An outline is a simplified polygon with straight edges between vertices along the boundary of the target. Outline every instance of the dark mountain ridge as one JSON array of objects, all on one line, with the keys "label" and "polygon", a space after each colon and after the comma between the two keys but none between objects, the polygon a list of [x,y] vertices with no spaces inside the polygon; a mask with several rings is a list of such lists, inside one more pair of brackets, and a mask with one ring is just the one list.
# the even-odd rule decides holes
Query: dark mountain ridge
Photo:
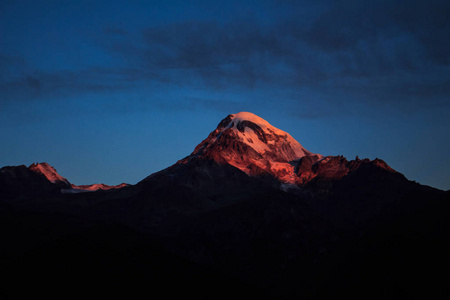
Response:
[{"label": "dark mountain ridge", "polygon": [[[349,161],[341,156],[325,156],[309,152],[289,135],[249,112],[227,116],[218,126],[190,155],[167,168],[151,175],[135,185],[112,190],[90,193],[62,194],[40,176],[18,184],[24,175],[3,175],[11,171],[28,174],[24,166],[2,172],[0,183],[25,189],[29,186],[49,186],[38,193],[33,189],[19,201],[13,195],[19,188],[7,190],[0,210],[3,216],[7,247],[2,250],[3,263],[9,271],[15,268],[18,261],[28,261],[30,265],[42,259],[56,265],[55,260],[44,253],[68,253],[57,258],[67,263],[75,262],[88,270],[93,262],[97,272],[111,280],[109,267],[88,260],[84,253],[97,257],[109,252],[117,268],[131,278],[148,278],[137,285],[121,278],[140,292],[157,286],[150,279],[159,278],[158,289],[173,289],[173,285],[187,287],[198,286],[197,280],[212,276],[220,279],[212,289],[204,287],[201,295],[205,300],[223,295],[215,290],[229,289],[235,293],[241,287],[257,298],[306,299],[327,299],[331,297],[368,298],[444,299],[449,291],[441,273],[449,267],[447,240],[450,232],[449,211],[449,193],[412,182],[380,160],[358,159]],[[24,234],[28,228],[42,228],[36,239]],[[165,262],[152,271],[138,266],[141,261],[149,268],[158,261]],[[23,242],[27,251],[19,253],[11,250]],[[81,268],[77,268],[71,281],[84,272]],[[121,256],[113,249],[123,242]],[[203,270],[200,277],[189,277],[199,269]],[[15,236],[28,236],[19,244]],[[157,245],[158,251],[143,245]],[[127,236],[133,236],[135,242],[129,243]],[[186,293],[196,295],[191,287]],[[130,268],[126,267],[135,256]],[[9,289],[6,294],[13,298]]]},{"label": "dark mountain ridge", "polygon": [[61,193],[74,193],[91,192],[101,190],[105,190],[116,189],[128,186],[130,184],[123,183],[119,185],[111,186],[103,184],[98,184],[82,185],[78,186],[70,183],[67,179],[58,174],[55,168],[54,168],[44,161],[43,163],[34,163],[27,167],[25,165],[15,166],[7,166],[0,168],[0,194],[2,197],[13,198],[19,197],[24,198],[38,196],[58,195]]}]

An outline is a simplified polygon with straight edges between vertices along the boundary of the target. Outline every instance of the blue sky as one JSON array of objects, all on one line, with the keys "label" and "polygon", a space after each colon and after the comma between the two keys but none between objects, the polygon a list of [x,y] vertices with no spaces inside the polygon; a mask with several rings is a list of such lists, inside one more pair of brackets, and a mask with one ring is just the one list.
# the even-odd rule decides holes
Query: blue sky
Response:
[{"label": "blue sky", "polygon": [[450,117],[450,22],[448,17],[449,1],[273,1],[1,1],[0,9],[0,166],[47,161],[74,184],[136,182],[186,156],[230,113],[249,111],[261,116],[275,126],[288,132],[310,151],[327,155],[343,155],[350,159],[356,157],[381,158],[409,179],[443,189],[450,189]]}]

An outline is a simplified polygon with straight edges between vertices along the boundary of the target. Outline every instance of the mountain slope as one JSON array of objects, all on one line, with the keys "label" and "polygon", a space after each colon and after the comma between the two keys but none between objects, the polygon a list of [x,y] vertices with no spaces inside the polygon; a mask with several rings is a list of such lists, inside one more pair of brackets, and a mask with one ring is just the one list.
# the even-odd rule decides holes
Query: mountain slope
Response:
[{"label": "mountain slope", "polygon": [[[128,272],[129,263],[137,268],[144,282],[152,281],[153,276],[140,268],[140,261],[158,261],[165,258],[146,252],[148,248],[121,246],[133,232],[109,226],[117,223],[139,233],[138,242],[149,239],[164,250],[188,260],[196,267],[202,266],[267,292],[266,297],[274,295],[282,299],[329,299],[336,296],[351,299],[446,299],[448,288],[442,275],[450,268],[448,238],[450,234],[450,193],[424,186],[411,181],[379,159],[348,160],[341,156],[326,156],[310,153],[289,135],[251,113],[239,113],[225,118],[213,132],[188,156],[162,171],[152,174],[134,186],[107,192],[62,194],[49,198],[13,203],[13,209],[38,211],[70,221],[69,230],[84,228],[82,243],[78,245],[79,237],[68,236],[63,239],[63,249],[71,248],[75,240],[76,252],[87,253],[98,247],[101,256],[102,249],[122,248],[124,256],[112,253],[116,275]],[[45,243],[51,234],[59,233],[61,226],[51,226],[60,222],[44,216],[50,224],[39,234],[28,238],[44,245],[37,256],[31,256],[32,261],[44,259],[46,253],[61,253],[59,247]],[[24,240],[11,238],[4,251],[11,253],[20,248]],[[0,210],[5,211],[9,224],[19,224],[16,215],[4,204]],[[96,265],[100,274],[109,274],[111,269],[108,263]],[[85,227],[93,223],[105,226],[106,230],[98,231]],[[162,286],[171,286],[170,276],[162,278]],[[76,255],[67,261],[79,263],[80,257]],[[133,248],[139,250],[136,262]],[[188,296],[196,294],[189,288]],[[164,265],[161,272],[168,272]]]}]

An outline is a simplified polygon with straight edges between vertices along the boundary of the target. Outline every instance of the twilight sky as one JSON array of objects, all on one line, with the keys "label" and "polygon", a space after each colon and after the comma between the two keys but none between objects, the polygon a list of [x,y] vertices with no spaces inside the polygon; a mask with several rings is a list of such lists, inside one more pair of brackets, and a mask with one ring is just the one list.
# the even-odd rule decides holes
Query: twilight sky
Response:
[{"label": "twilight sky", "polygon": [[243,111],[253,112],[277,127],[288,132],[308,150],[326,155],[343,155],[350,159],[356,157],[381,158],[410,180],[447,190],[450,186],[450,6],[449,0],[401,1],[392,0],[344,1],[331,0],[299,1],[292,0],[250,1],[85,1],[1,0],[0,8],[0,166],[26,164],[45,161],[54,166],[60,174],[75,184],[136,182],[188,155],[228,114]]}]

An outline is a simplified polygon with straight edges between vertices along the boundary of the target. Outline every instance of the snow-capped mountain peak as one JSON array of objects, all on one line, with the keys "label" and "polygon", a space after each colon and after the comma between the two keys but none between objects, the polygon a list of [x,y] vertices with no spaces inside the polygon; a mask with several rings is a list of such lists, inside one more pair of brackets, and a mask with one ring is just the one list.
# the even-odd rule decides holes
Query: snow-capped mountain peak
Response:
[{"label": "snow-capped mountain peak", "polygon": [[[250,175],[265,173],[273,175],[283,181],[290,182],[295,182],[296,178],[293,167],[289,162],[293,161],[305,156],[316,155],[307,150],[289,134],[273,126],[265,120],[255,114],[248,112],[241,112],[236,114],[231,114],[221,121],[216,129],[203,142],[198,145],[190,156],[180,162],[183,163],[195,157],[201,157],[211,159],[221,163],[228,163],[240,169]],[[316,156],[322,159],[322,154]]]}]

